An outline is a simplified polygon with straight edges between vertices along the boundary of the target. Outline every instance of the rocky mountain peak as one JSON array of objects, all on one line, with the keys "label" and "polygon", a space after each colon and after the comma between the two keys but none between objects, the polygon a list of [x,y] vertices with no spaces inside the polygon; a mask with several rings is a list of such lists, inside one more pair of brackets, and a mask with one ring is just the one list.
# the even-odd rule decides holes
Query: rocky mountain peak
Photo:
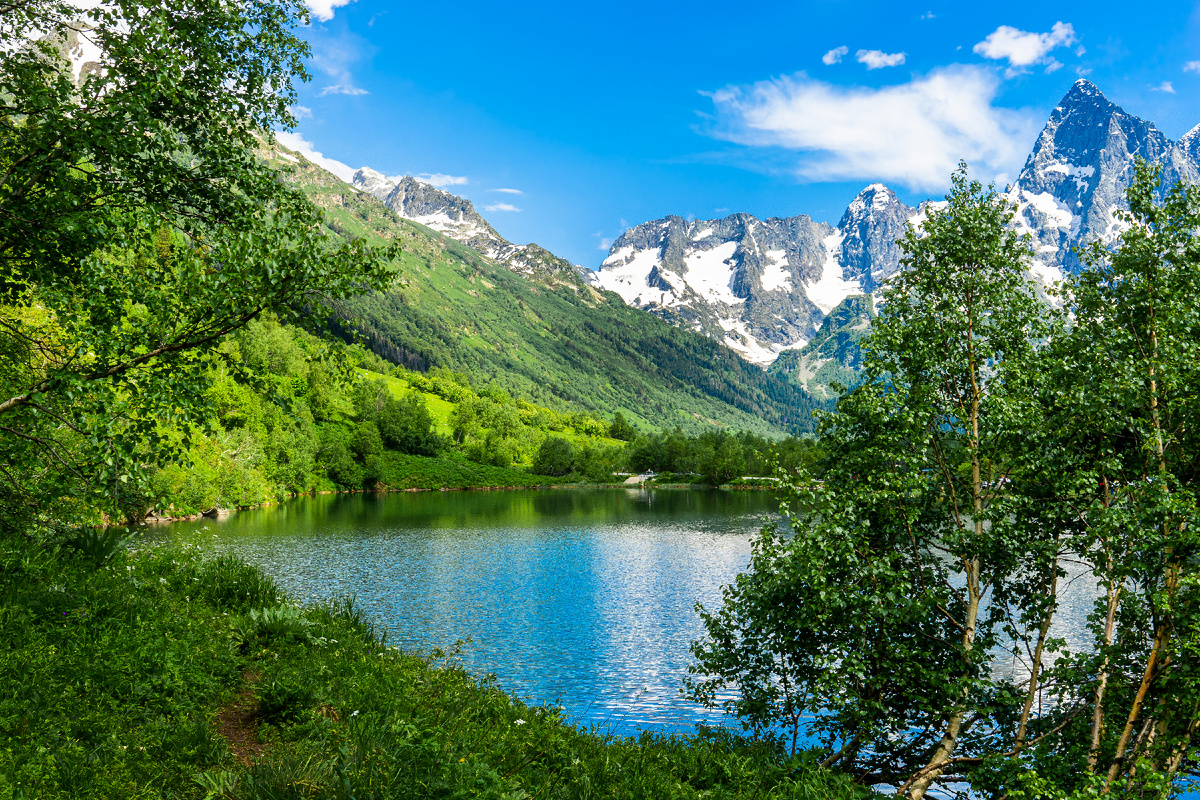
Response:
[{"label": "rocky mountain peak", "polygon": [[884,210],[893,204],[901,202],[896,194],[883,183],[872,183],[863,189],[848,206],[838,226],[840,229],[853,220],[862,218],[875,212]]},{"label": "rocky mountain peak", "polygon": [[516,245],[503,238],[476,210],[470,200],[453,194],[410,176],[390,177],[368,167],[362,167],[352,176],[351,185],[377,198],[401,217],[414,221],[464,244],[482,255],[519,273],[539,279],[549,285],[565,285],[577,291],[586,289],[583,278],[572,264],[552,254],[535,244]]},{"label": "rocky mountain peak", "polygon": [[443,233],[462,232],[470,229],[470,234],[489,235],[500,238],[486,221],[478,214],[470,201],[418,180],[410,176],[404,176],[394,186],[384,200],[385,204],[404,217],[419,222]]},{"label": "rocky mountain peak", "polygon": [[1182,136],[1176,144],[1179,151],[1196,167],[1200,167],[1200,125],[1198,125]]},{"label": "rocky mountain peak", "polygon": [[1107,103],[1109,102],[1100,89],[1092,82],[1084,78],[1078,78],[1060,102],[1060,106],[1069,106],[1078,103],[1102,102]]},{"label": "rocky mountain peak", "polygon": [[842,234],[840,261],[844,279],[858,282],[863,292],[871,293],[898,269],[901,254],[895,240],[903,237],[906,227],[917,211],[905,203],[886,185],[874,182],[862,190],[849,205],[836,227]]},{"label": "rocky mountain peak", "polygon": [[368,167],[363,166],[352,176],[351,185],[358,189],[375,197],[383,202],[397,185],[399,178],[390,178]]},{"label": "rocky mountain peak", "polygon": [[1134,116],[1107,99],[1094,84],[1082,79],[1075,83],[1055,108],[1008,197],[1017,207],[1016,228],[1032,235],[1043,279],[1051,281],[1061,278],[1063,272],[1076,272],[1082,267],[1073,248],[1085,241],[1114,242],[1123,228],[1112,212],[1124,205],[1124,193],[1130,180],[1135,157],[1164,165],[1164,178],[1172,182],[1194,171],[1188,159],[1154,124]]}]

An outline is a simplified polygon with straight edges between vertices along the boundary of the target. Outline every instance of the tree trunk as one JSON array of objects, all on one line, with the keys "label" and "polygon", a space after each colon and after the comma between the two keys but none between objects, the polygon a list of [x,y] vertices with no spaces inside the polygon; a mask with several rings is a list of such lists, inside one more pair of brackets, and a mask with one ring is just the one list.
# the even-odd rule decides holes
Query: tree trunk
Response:
[{"label": "tree trunk", "polygon": [[[1109,662],[1107,654],[1102,661],[1099,671],[1094,703],[1088,762],[1088,772],[1094,774],[1098,763],[1100,742],[1103,728],[1103,712],[1104,700],[1107,687]],[[1113,580],[1114,563],[1111,540],[1105,540],[1107,588],[1106,587],[1107,604],[1104,634],[1105,647],[1110,649],[1113,643],[1116,614],[1121,594],[1121,586]],[[1104,493],[1102,502],[1105,508],[1111,507],[1111,499],[1109,483],[1106,475],[1102,480]]]},{"label": "tree trunk", "polygon": [[1043,651],[1056,606],[1057,580],[1057,556],[1051,563],[1050,589],[1051,605],[1047,612],[1040,629],[1038,638],[1033,656],[1029,686],[1024,706],[1021,715],[1014,745],[1019,749],[1024,743],[1029,718],[1037,691]]},{"label": "tree trunk", "polygon": [[[976,542],[983,538],[983,485],[979,450],[980,438],[979,425],[981,390],[974,348],[973,312],[968,300],[967,335],[968,363],[970,379],[970,401],[969,416],[971,429],[972,481],[971,485],[974,531]],[[944,735],[926,765],[911,785],[908,793],[911,800],[922,800],[929,788],[945,768],[945,763],[955,751],[966,710],[960,707],[952,713]],[[964,556],[963,561],[967,578],[968,600],[963,628],[962,641],[964,661],[970,662],[973,650],[979,609],[982,597],[981,574],[981,563],[978,557],[968,559]],[[966,693],[965,688],[962,695],[965,701]]]}]

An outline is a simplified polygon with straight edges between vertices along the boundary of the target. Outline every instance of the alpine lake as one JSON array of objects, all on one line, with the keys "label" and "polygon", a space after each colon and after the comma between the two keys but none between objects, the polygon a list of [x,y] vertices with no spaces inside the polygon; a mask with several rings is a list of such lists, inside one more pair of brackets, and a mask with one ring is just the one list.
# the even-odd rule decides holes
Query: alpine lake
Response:
[{"label": "alpine lake", "polygon": [[697,723],[730,724],[721,712],[696,705],[680,694],[691,658],[689,644],[704,634],[696,603],[719,609],[722,589],[749,563],[751,538],[769,521],[780,519],[774,492],[619,488],[364,494],[306,497],[221,518],[152,527],[147,541],[159,546],[200,545],[209,555],[232,554],[260,567],[296,600],[312,603],[350,595],[393,645],[410,652],[441,653],[478,675],[494,675],[498,685],[530,703],[560,705],[574,724],[633,736],[642,730],[690,732]]}]

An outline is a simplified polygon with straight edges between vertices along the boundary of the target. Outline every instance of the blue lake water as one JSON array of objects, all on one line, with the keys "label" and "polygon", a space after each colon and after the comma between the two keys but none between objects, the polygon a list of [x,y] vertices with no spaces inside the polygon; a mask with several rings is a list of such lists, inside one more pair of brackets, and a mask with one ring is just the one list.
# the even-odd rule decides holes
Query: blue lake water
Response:
[{"label": "blue lake water", "polygon": [[694,604],[719,607],[721,590],[748,564],[751,537],[777,512],[774,496],[766,492],[600,489],[503,492],[441,492],[302,498],[277,507],[241,512],[225,519],[166,525],[151,535],[159,541],[201,543],[210,553],[235,553],[273,576],[294,597],[308,602],[352,594],[369,617],[388,632],[388,642],[412,651],[450,650],[461,640],[460,660],[473,672],[495,674],[499,685],[532,702],[562,703],[572,721],[628,735],[642,729],[689,730],[698,722],[721,723],[722,714],[699,707],[680,696],[681,681],[691,660],[689,644],[704,633]]}]

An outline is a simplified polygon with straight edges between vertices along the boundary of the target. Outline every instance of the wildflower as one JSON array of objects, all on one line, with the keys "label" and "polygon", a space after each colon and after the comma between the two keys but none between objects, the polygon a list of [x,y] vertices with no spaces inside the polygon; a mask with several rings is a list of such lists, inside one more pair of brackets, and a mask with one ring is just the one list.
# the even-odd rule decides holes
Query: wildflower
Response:
[{"label": "wildflower", "polygon": [[353,717],[358,715],[359,714],[359,710],[355,709],[350,715],[350,717]]},{"label": "wildflower", "polygon": [[514,721],[513,725],[522,725],[526,724],[526,720],[519,718]]}]

